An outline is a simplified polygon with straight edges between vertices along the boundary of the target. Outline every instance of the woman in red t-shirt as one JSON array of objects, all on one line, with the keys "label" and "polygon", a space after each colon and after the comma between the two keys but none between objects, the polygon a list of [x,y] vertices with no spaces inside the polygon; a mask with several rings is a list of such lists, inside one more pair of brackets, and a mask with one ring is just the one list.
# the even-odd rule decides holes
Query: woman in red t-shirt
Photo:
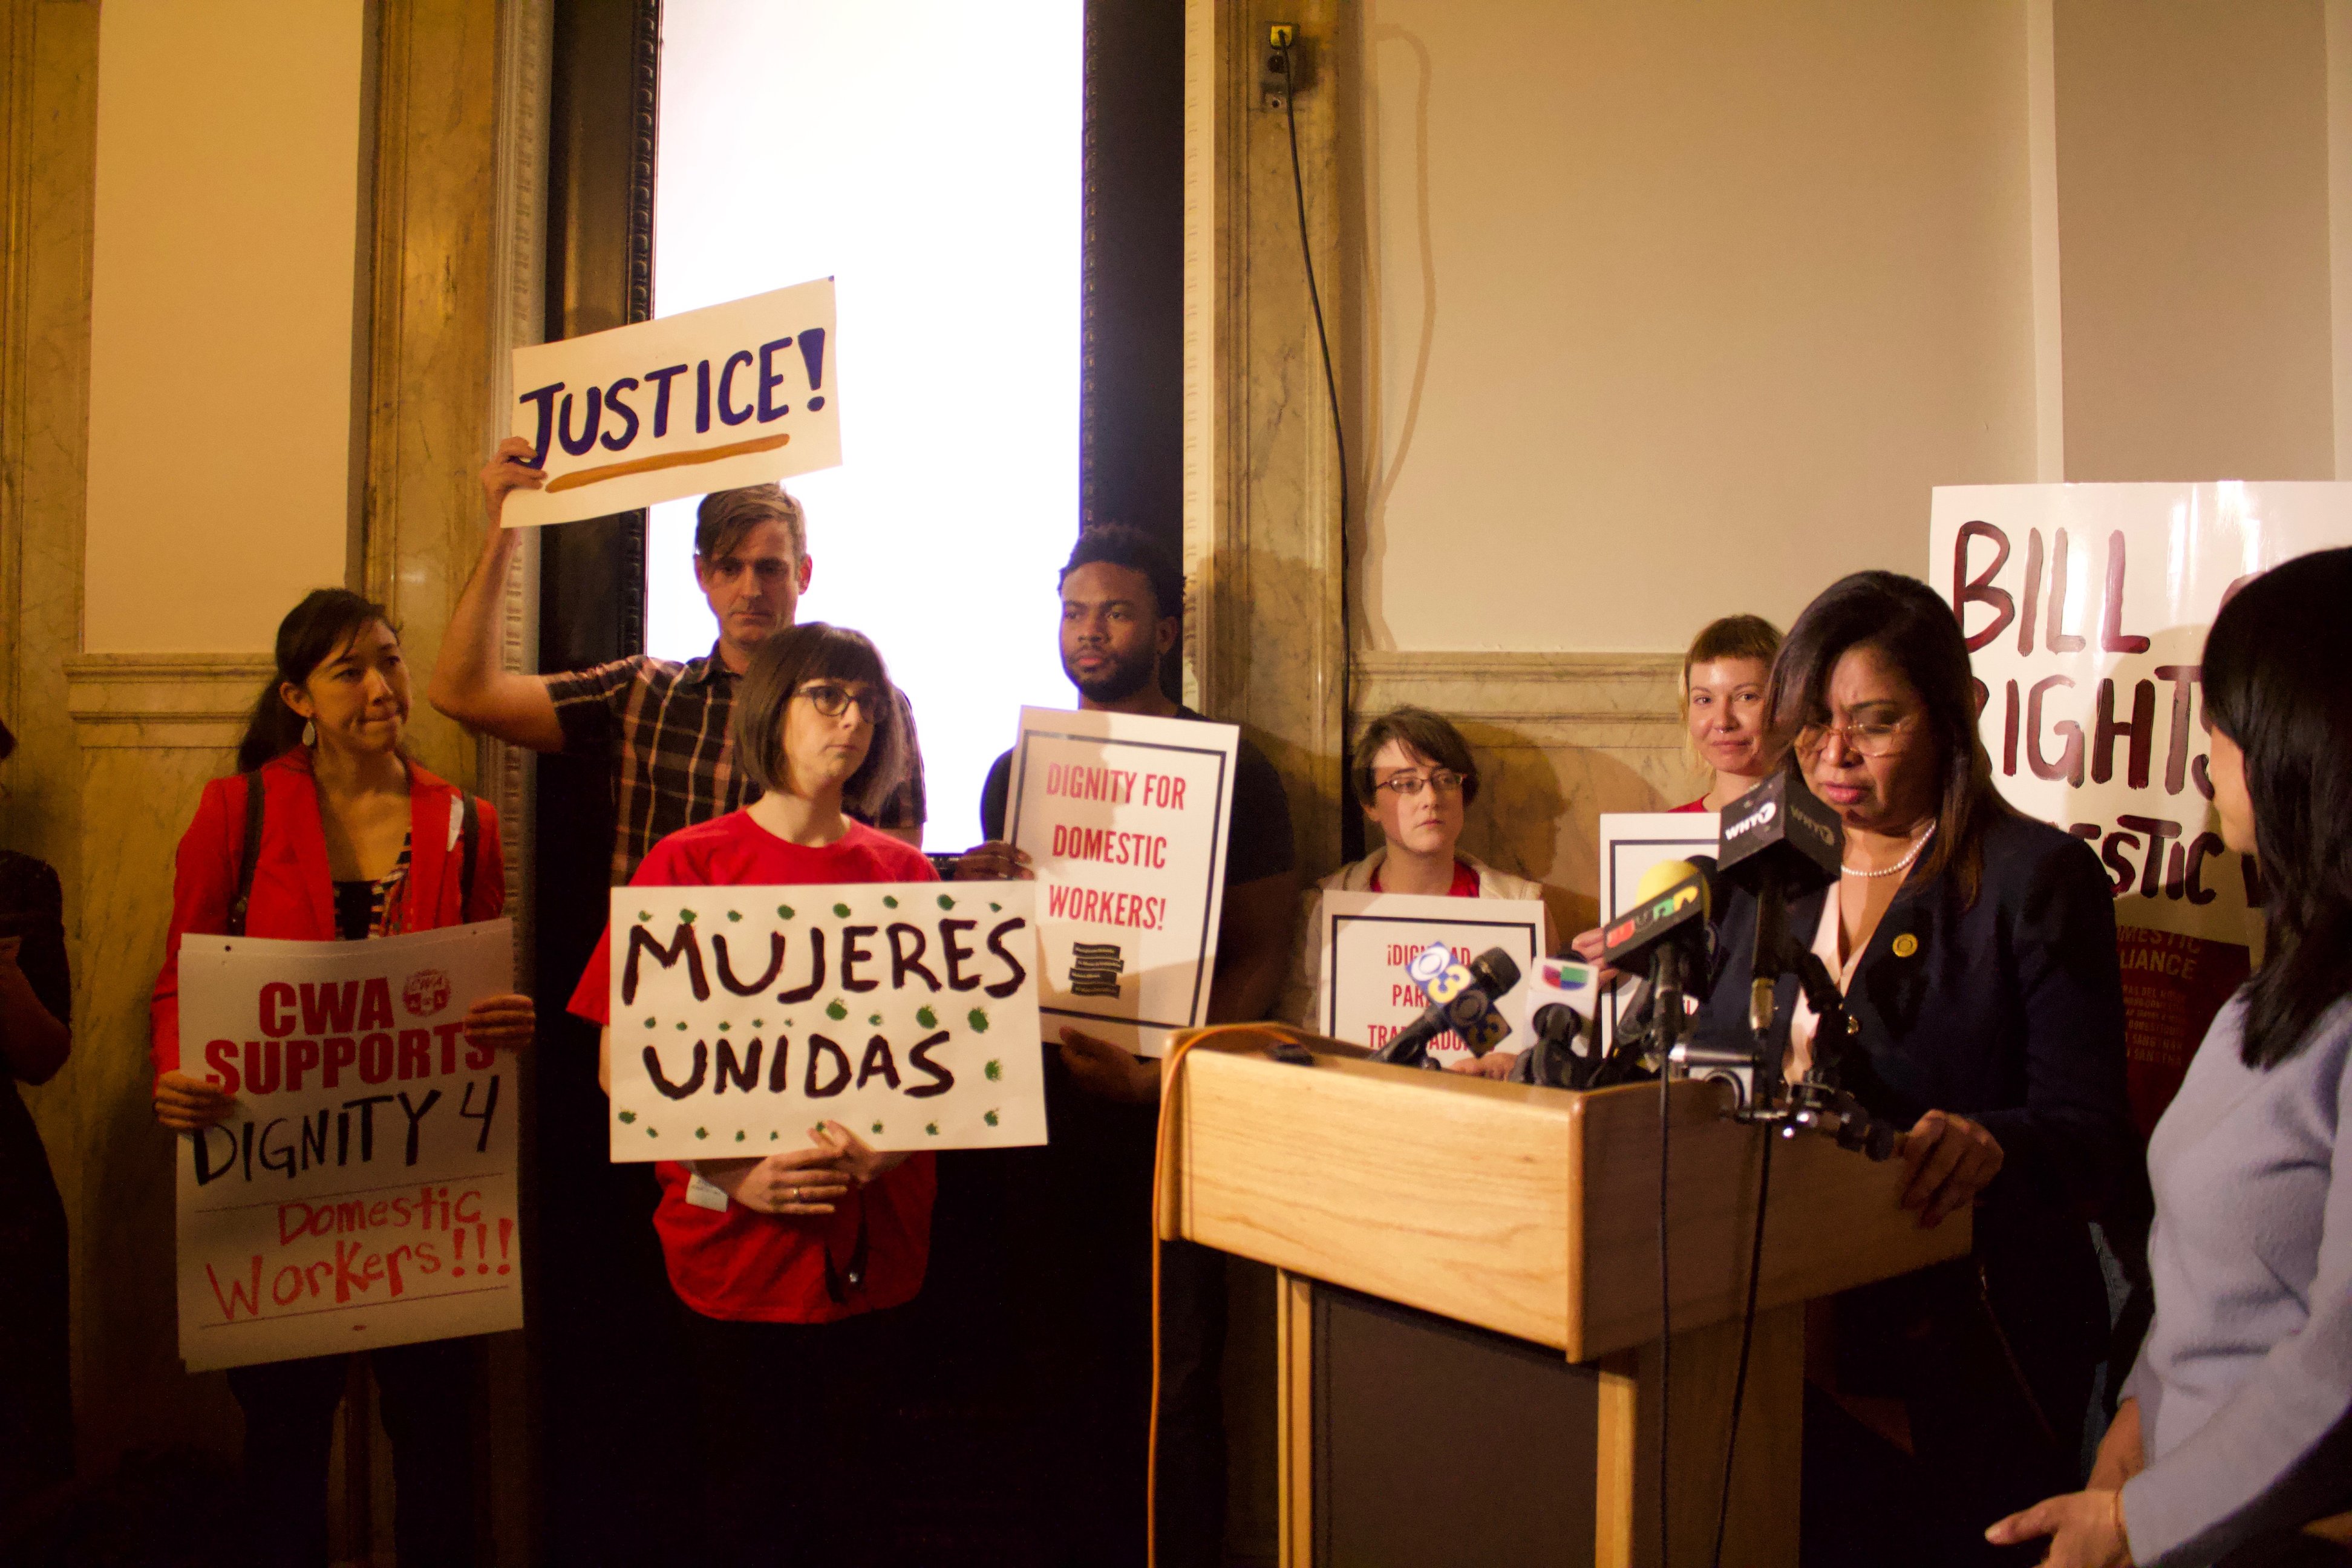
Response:
[{"label": "woman in red t-shirt", "polygon": [[[656,1165],[661,1194],[654,1218],[673,1287],[687,1308],[700,1398],[700,1440],[711,1561],[732,1564],[822,1560],[871,1521],[897,1313],[923,1284],[935,1183],[932,1155],[876,1152],[839,1122],[827,1121],[808,1147],[764,1157]],[[846,817],[843,805],[877,806],[897,783],[906,749],[886,668],[870,640],[854,631],[813,622],[776,633],[761,645],[741,679],[732,710],[736,764],[764,792],[751,806],[664,837],[639,866],[632,885],[700,886],[930,881],[936,875],[919,849]],[[608,1026],[609,930],[588,964],[570,1005],[574,1013]],[[609,1028],[600,1047],[599,1080],[609,1084]]]}]

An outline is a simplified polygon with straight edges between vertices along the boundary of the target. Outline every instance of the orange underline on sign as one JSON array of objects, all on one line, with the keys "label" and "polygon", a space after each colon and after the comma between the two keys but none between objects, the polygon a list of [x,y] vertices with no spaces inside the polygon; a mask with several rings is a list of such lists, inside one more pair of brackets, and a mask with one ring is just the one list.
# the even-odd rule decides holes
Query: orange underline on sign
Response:
[{"label": "orange underline on sign", "polygon": [[753,439],[691,451],[658,455],[570,472],[551,479],[544,489],[551,494],[622,477],[703,463],[776,449],[787,445],[791,437],[787,432]]}]

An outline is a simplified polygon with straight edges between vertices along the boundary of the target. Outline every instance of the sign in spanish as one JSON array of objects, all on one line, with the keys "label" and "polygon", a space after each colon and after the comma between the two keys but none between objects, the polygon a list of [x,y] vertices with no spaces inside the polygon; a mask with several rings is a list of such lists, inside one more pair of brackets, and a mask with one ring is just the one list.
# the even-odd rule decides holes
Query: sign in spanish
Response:
[{"label": "sign in spanish", "polygon": [[[1631,910],[1643,877],[1656,864],[1701,855],[1715,858],[1718,846],[1719,815],[1712,811],[1605,813],[1600,816],[1600,909],[1605,925]],[[1603,1047],[1613,1045],[1615,1022],[1629,984],[1622,983],[1608,993],[1599,1018]]]},{"label": "sign in spanish", "polygon": [[1174,1032],[1203,1023],[1214,963],[1238,732],[1236,727],[1194,720],[1024,708],[1012,766],[1006,837],[1032,858],[1043,952],[1039,1009],[1051,1025],[1067,1025],[1142,1055],[1163,1055]]},{"label": "sign in spanish", "polygon": [[881,1151],[1041,1144],[1046,1137],[1037,1014],[1038,940],[1028,883],[740,887],[628,887],[612,890],[610,1007],[610,1152],[616,1163],[730,1157],[802,1147],[819,1122],[836,1121]]},{"label": "sign in spanish", "polygon": [[2097,853],[2113,886],[2126,1003],[2127,1069],[2134,1112],[2145,1132],[2168,1102],[2211,1018],[2248,973],[2260,937],[2255,874],[2242,856],[2225,850],[2211,814],[2200,668],[2206,632],[2223,602],[2248,578],[2298,553],[2352,542],[2352,485],[2313,482],[1945,487],[1932,492],[1929,579],[1953,603],[1969,649],[1980,704],[1979,729],[2000,793],[2015,807],[2082,837]]},{"label": "sign in spanish", "polygon": [[612,514],[687,496],[774,480],[840,463],[840,401],[833,280],[825,279],[674,316],[512,351],[512,433],[533,442],[535,465],[549,472],[543,489],[510,493],[501,514],[506,526],[542,525]]},{"label": "sign in spanish", "polygon": [[478,998],[512,990],[512,927],[503,920],[355,942],[277,941],[188,934],[180,947],[183,1048],[194,1072],[236,1096],[236,1110],[219,1125],[177,1139],[178,1292],[182,1359],[192,1372],[520,1328],[522,1322],[521,1239],[517,1222],[516,1122],[520,1096],[512,1058],[465,1039],[460,1022]]},{"label": "sign in spanish", "polygon": [[[1422,984],[1406,972],[1414,956],[1433,944],[1443,944],[1460,964],[1499,946],[1518,964],[1523,979],[1534,976],[1543,947],[1544,907],[1540,900],[1511,900],[1328,890],[1320,896],[1321,993],[1317,999],[1318,1028],[1328,1037],[1378,1048],[1420,1016],[1430,1002]],[[1514,1052],[1527,1044],[1529,987],[1524,983],[1497,1001],[1496,1007],[1510,1029],[1498,1048]],[[1450,1030],[1430,1043],[1428,1057],[1446,1068],[1475,1055],[1469,1046]]]}]

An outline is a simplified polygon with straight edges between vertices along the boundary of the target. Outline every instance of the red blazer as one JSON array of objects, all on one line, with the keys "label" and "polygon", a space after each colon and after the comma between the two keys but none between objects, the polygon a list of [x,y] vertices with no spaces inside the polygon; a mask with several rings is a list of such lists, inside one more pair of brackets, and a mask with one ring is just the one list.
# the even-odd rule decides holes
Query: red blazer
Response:
[{"label": "red blazer", "polygon": [[[242,856],[247,789],[257,784],[266,790],[263,836],[247,909],[247,935],[260,938],[331,941],[338,938],[331,879],[311,762],[308,752],[297,747],[251,774],[215,779],[206,784],[197,811],[177,850],[172,916],[164,960],[151,999],[151,1055],[157,1076],[180,1067],[177,952],[184,933],[226,933]],[[464,798],[457,789],[411,762],[410,869],[389,916],[395,931],[422,931],[496,918],[504,908],[505,877],[497,818],[488,802],[478,802],[477,849],[472,890],[459,888],[463,859],[457,844]]]}]

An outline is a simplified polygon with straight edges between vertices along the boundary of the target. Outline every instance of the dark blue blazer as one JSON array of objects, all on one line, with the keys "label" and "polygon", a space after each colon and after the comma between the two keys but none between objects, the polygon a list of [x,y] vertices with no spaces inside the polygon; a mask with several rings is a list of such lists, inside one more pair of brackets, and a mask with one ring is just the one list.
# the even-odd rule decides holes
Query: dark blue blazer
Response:
[{"label": "dark blue blazer", "polygon": [[[1982,876],[1976,899],[1965,904],[1953,875],[1908,879],[1864,949],[1846,994],[1858,1031],[1846,1083],[1874,1113],[1906,1129],[1931,1108],[1963,1115],[1984,1125],[2000,1143],[2006,1159],[1976,1213],[1976,1252],[1999,1317],[2032,1363],[2054,1358],[2081,1374],[2104,1353],[2106,1301],[2085,1223],[2143,1181],[2141,1146],[2126,1104],[2123,1002],[2111,888],[2089,846],[2049,825],[2001,812],[1982,835]],[[1756,919],[1753,896],[1727,889],[1718,909],[1716,971],[1696,1031],[1703,1037],[1744,1037]],[[1810,946],[1828,889],[1797,900],[1788,916],[1792,938]],[[1797,997],[1795,977],[1784,975],[1778,994],[1783,1021]]]}]

